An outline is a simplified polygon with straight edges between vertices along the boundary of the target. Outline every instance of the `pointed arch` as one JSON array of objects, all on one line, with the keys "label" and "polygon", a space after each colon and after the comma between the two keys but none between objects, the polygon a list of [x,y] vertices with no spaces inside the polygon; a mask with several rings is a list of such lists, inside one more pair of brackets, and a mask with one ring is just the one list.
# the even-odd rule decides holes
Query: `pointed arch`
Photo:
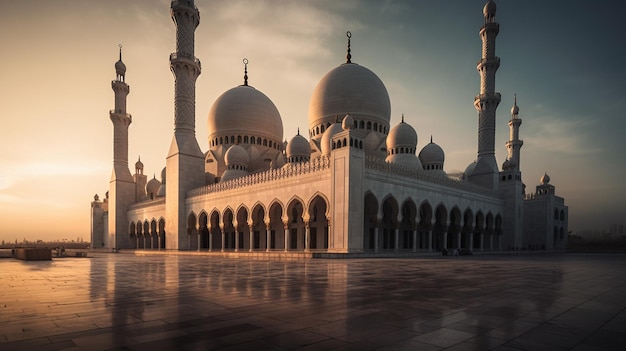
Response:
[{"label": "pointed arch", "polygon": [[400,213],[401,217],[398,230],[400,231],[398,247],[404,249],[411,249],[415,247],[414,238],[413,233],[416,228],[417,207],[414,201],[409,197],[402,202]]},{"label": "pointed arch", "polygon": [[269,249],[284,249],[284,225],[283,221],[284,215],[284,208],[282,203],[279,199],[274,199],[270,204],[266,216],[266,223],[270,232],[270,238]]},{"label": "pointed arch", "polygon": [[364,194],[364,207],[364,236],[363,240],[365,248],[372,250],[376,249],[377,245],[376,241],[378,228],[379,225],[378,220],[378,213],[379,211],[378,200],[374,194],[368,189]]}]

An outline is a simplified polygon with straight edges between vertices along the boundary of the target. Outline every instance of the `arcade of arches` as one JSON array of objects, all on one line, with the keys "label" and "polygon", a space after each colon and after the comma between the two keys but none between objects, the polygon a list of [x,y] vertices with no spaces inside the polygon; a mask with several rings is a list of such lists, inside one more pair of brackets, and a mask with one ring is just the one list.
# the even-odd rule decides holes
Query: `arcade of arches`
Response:
[{"label": "arcade of arches", "polygon": [[[324,251],[328,249],[330,227],[328,201],[322,195],[316,195],[307,203],[296,196],[285,205],[276,199],[268,205],[258,202],[250,208],[243,204],[236,209],[229,207],[207,211],[203,209],[197,214],[192,211],[187,218],[188,250],[226,251]],[[457,205],[448,210],[442,203],[434,209],[427,200],[417,206],[410,198],[400,205],[393,196],[386,197],[380,204],[373,194],[367,193],[364,198],[363,249],[367,251],[440,251],[444,249],[491,250],[500,250],[502,219],[500,214],[493,215],[490,211],[486,215],[480,210],[475,213],[469,208],[462,211]],[[136,243],[136,249],[165,249],[165,219],[130,222],[130,234]]]}]

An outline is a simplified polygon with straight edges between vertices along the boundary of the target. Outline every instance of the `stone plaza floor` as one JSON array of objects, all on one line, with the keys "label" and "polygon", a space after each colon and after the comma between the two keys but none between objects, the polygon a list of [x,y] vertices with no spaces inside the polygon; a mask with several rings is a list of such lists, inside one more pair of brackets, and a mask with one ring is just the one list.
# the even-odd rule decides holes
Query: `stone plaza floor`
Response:
[{"label": "stone plaza floor", "polygon": [[8,258],[0,259],[0,350],[289,350],[375,350],[626,350],[626,255],[545,254],[442,257],[399,259],[363,259],[278,261],[216,258],[207,256],[173,255],[93,254],[87,258],[62,258],[49,261],[21,261]]}]

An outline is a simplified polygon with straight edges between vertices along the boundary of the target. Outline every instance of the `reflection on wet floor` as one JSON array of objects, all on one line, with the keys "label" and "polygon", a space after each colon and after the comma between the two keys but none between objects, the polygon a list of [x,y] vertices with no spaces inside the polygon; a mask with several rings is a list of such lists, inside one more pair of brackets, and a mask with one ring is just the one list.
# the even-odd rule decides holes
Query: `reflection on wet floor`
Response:
[{"label": "reflection on wet floor", "polygon": [[166,255],[96,254],[89,258],[69,258],[30,262],[7,259],[0,259],[0,350],[128,349],[132,350],[193,349],[353,349],[486,350],[622,349],[626,342],[626,282],[626,255],[574,255],[484,256],[445,258],[273,261]]}]

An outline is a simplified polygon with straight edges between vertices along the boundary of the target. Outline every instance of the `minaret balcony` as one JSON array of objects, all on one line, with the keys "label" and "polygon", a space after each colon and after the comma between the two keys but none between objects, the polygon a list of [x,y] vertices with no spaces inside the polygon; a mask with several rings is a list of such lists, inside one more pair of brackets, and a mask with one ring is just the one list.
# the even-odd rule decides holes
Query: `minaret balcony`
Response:
[{"label": "minaret balcony", "polygon": [[485,94],[480,94],[476,96],[475,97],[475,101],[488,101],[490,100],[500,102],[501,100],[501,94],[499,93],[487,93]]},{"label": "minaret balcony", "polygon": [[112,109],[109,113],[112,118],[115,117],[124,117],[131,120],[132,122],[132,115],[119,110]]},{"label": "minaret balcony", "polygon": [[501,66],[500,65],[500,58],[496,56],[494,57],[488,58],[484,58],[480,59],[477,63],[477,67],[480,67],[484,65],[494,65],[497,67]]},{"label": "minaret balcony", "polygon": [[184,53],[179,53],[175,52],[170,54],[170,63],[173,64],[180,63],[190,65],[196,67],[200,70],[201,69],[201,65],[200,60],[192,55]]},{"label": "minaret balcony", "polygon": [[499,32],[499,23],[495,22],[485,22],[481,28],[481,31],[485,30],[490,31],[495,30]]}]

